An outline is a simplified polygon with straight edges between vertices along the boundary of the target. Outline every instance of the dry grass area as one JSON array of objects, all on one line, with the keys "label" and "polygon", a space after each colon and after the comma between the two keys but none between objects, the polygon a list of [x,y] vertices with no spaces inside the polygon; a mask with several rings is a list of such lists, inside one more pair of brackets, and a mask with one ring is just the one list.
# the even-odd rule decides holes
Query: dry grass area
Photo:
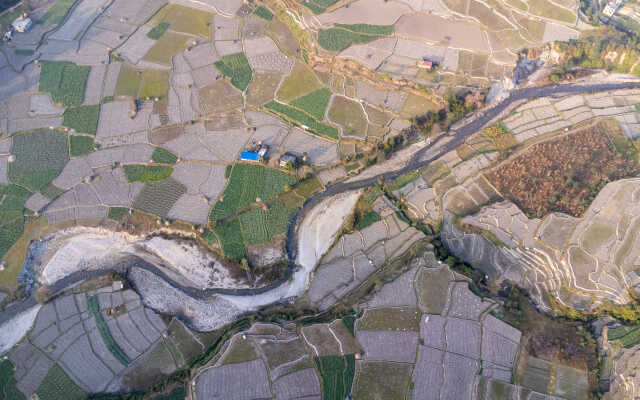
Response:
[{"label": "dry grass area", "polygon": [[640,172],[637,150],[631,142],[626,139],[615,121],[602,121],[554,139],[532,145],[507,160],[490,173],[488,177],[504,196],[512,201],[530,217],[540,217],[550,212],[557,211],[567,213],[574,216],[581,216],[604,185],[608,182],[635,175]]}]

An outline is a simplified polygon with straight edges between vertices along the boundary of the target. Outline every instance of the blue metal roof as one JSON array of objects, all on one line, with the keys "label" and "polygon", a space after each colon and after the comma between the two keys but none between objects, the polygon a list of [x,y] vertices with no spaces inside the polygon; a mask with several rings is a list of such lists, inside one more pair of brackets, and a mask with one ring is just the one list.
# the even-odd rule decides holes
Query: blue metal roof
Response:
[{"label": "blue metal roof", "polygon": [[242,152],[240,158],[241,160],[254,161],[259,161],[260,157],[257,153],[253,152]]}]

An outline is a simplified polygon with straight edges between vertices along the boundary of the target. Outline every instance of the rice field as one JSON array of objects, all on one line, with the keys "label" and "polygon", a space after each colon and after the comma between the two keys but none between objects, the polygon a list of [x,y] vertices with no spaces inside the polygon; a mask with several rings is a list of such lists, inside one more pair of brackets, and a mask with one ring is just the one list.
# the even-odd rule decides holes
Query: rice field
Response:
[{"label": "rice field", "polygon": [[24,187],[34,192],[39,190],[51,182],[62,171],[68,160],[68,147],[66,134],[58,130],[43,129],[13,136],[12,153],[16,157],[15,161],[9,164],[8,173],[9,180],[13,183]]},{"label": "rice field", "polygon": [[90,70],[89,66],[79,66],[71,62],[61,61],[42,61],[40,64],[41,68],[39,84],[39,91],[44,92],[50,92],[53,102],[69,107],[78,106],[83,102],[87,78]]},{"label": "rice field", "polygon": [[63,115],[63,120],[62,125],[74,130],[79,133],[85,133],[95,135],[97,128],[99,118],[100,106],[98,105],[91,105],[87,106],[80,106],[66,109]]},{"label": "rice field", "polygon": [[369,42],[385,36],[391,35],[394,30],[393,25],[380,25],[358,24],[351,25],[337,24],[334,28],[322,29],[318,32],[318,44],[326,50],[333,51],[341,51],[349,47],[354,44],[361,44]]},{"label": "rice field", "polygon": [[215,63],[216,68],[225,76],[231,80],[231,84],[243,92],[248,86],[252,76],[252,70],[244,53],[236,53],[225,56],[219,61]]}]

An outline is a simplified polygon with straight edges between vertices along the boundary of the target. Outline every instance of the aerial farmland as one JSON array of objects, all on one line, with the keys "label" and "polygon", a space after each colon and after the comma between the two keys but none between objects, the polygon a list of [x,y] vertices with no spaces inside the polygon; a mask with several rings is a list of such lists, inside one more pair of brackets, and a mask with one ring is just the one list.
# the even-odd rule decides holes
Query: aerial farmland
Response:
[{"label": "aerial farmland", "polygon": [[578,0],[307,0],[300,2],[224,0],[10,0],[0,13],[0,298],[0,399],[423,399],[590,399],[610,374],[613,395],[628,393],[615,367],[628,373],[639,338],[633,306],[640,283],[637,261],[637,193],[640,84],[631,75],[639,62],[615,68],[621,48],[608,48],[608,64],[577,71],[560,66],[559,41],[571,45],[592,28]]}]

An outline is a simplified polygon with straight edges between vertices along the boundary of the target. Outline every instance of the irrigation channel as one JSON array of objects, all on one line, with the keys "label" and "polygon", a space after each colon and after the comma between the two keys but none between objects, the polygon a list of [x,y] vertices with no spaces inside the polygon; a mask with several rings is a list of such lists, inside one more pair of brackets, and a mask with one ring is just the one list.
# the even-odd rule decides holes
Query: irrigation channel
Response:
[{"label": "irrigation channel", "polygon": [[[136,256],[128,256],[115,263],[98,270],[74,272],[59,280],[48,289],[52,297],[85,280],[109,273],[116,272],[126,275],[133,268],[144,269],[156,275],[173,287],[198,300],[208,300],[216,296],[235,297],[241,302],[246,298],[248,303],[254,302],[255,308],[261,308],[291,298],[286,296],[277,297],[277,293],[288,293],[284,286],[296,272],[298,283],[302,279],[306,281],[314,268],[302,268],[296,263],[298,252],[298,232],[300,225],[309,212],[323,201],[344,193],[365,188],[375,184],[381,180],[385,181],[394,179],[405,173],[425,166],[461,145],[469,137],[481,129],[515,102],[542,97],[595,93],[605,91],[640,88],[640,82],[625,82],[621,83],[589,84],[576,85],[567,84],[516,89],[502,101],[473,115],[469,121],[454,129],[433,139],[414,153],[404,167],[359,180],[337,183],[327,186],[325,190],[309,198],[293,216],[287,233],[286,250],[290,262],[284,278],[264,287],[253,289],[228,289],[220,288],[198,289],[185,286],[173,280],[157,267]],[[0,313],[0,324],[36,304],[35,292],[31,292],[27,298],[8,307]],[[444,138],[449,140],[434,153],[425,158],[425,154]]]}]

